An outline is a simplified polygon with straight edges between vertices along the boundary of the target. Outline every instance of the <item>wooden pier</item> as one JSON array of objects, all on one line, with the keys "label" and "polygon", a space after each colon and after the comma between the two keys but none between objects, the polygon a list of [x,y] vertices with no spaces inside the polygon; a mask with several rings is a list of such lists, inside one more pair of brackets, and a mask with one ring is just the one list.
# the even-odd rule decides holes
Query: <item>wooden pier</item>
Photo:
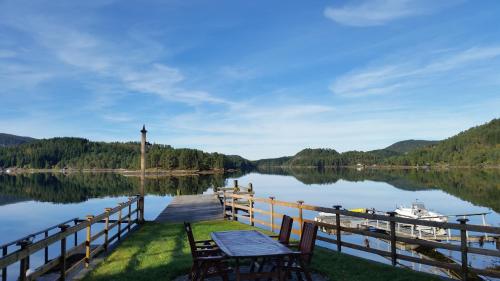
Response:
[{"label": "wooden pier", "polygon": [[211,194],[212,195],[188,195],[178,196],[172,199],[170,203],[158,216],[155,220],[157,222],[190,222],[212,220],[219,220],[223,219],[220,202],[215,195]]}]

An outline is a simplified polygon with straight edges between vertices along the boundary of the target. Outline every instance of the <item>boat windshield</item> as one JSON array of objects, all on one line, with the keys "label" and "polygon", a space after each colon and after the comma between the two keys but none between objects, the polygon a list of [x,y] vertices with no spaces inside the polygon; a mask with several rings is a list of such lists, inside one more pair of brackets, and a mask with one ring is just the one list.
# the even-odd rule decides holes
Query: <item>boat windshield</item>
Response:
[{"label": "boat windshield", "polygon": [[425,207],[424,203],[418,202],[416,202],[412,204],[413,209],[425,209]]}]

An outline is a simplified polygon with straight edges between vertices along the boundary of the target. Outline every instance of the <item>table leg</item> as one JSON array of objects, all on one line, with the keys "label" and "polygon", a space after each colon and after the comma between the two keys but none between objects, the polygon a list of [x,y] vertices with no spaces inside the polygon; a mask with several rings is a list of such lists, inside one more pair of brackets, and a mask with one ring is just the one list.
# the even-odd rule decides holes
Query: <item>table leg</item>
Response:
[{"label": "table leg", "polygon": [[278,266],[277,271],[278,269],[278,280],[283,281],[285,280],[284,275],[285,275],[287,274],[283,272],[283,257],[279,257]]},{"label": "table leg", "polygon": [[235,268],[236,280],[239,281],[241,280],[240,269],[239,258],[236,258],[236,264]]}]

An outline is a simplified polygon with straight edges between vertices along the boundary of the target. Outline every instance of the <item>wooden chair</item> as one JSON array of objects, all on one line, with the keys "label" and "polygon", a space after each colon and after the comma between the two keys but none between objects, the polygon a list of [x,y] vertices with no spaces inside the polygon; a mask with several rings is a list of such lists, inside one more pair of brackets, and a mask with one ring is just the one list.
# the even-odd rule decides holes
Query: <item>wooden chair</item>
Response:
[{"label": "wooden chair", "polygon": [[312,259],[318,228],[316,224],[308,222],[304,222],[303,227],[302,233],[298,247],[298,251],[294,252],[290,257],[285,266],[286,276],[288,276],[289,272],[292,271],[296,272],[298,280],[302,280],[302,272],[308,281],[313,281],[308,267]]},{"label": "wooden chair", "polygon": [[277,238],[279,242],[285,245],[288,245],[289,243],[290,236],[292,231],[293,223],[293,218],[289,216],[285,215],[283,215],[282,222],[280,230],[279,235],[272,236],[270,237]]},{"label": "wooden chair", "polygon": [[220,276],[224,281],[228,281],[228,273],[232,270],[225,264],[225,257],[212,240],[207,240],[195,241],[192,229],[190,223],[184,222],[184,226],[190,247],[193,260],[193,263],[190,274],[190,278],[192,281],[205,279],[205,277]]},{"label": "wooden chair", "polygon": [[[276,238],[281,243],[285,245],[289,245],[289,242],[292,230],[293,224],[293,218],[289,216],[285,215],[283,215],[282,221],[280,229],[279,235],[273,235],[269,237]],[[251,273],[255,269],[256,264],[258,267],[258,272],[262,272],[264,264],[268,263],[270,259],[263,259],[261,263],[257,262],[257,260],[253,258],[250,269]],[[275,268],[274,266],[273,269]]]}]

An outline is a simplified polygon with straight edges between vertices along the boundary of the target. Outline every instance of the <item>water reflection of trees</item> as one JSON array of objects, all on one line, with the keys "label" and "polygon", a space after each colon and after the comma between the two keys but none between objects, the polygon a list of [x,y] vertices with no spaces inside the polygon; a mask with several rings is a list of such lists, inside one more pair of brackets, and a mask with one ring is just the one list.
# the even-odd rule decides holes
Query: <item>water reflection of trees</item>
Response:
[{"label": "water reflection of trees", "polygon": [[385,182],[399,189],[414,191],[421,190],[440,189],[448,193],[477,205],[489,207],[498,212],[500,211],[500,171],[492,169],[460,169],[438,170],[398,169],[393,170],[385,169],[324,169],[302,168],[272,168],[270,169],[259,169],[258,172],[266,174],[274,174],[294,176],[298,180],[305,184],[331,184],[336,182],[341,179],[353,182],[367,180],[381,182]]},{"label": "water reflection of trees", "polygon": [[[75,203],[85,201],[91,198],[96,198],[108,196],[129,196],[139,193],[140,180],[136,177],[125,177],[119,174],[107,173],[80,173],[67,175],[61,174],[49,174],[39,173],[37,174],[7,175],[5,174],[0,174],[0,205],[17,202],[25,200],[32,200],[59,203]],[[222,175],[198,175],[200,176],[164,177],[156,177],[150,178],[146,181],[145,190],[145,194],[166,195],[193,194],[199,194],[215,186],[223,186],[225,183],[226,176]]]}]

